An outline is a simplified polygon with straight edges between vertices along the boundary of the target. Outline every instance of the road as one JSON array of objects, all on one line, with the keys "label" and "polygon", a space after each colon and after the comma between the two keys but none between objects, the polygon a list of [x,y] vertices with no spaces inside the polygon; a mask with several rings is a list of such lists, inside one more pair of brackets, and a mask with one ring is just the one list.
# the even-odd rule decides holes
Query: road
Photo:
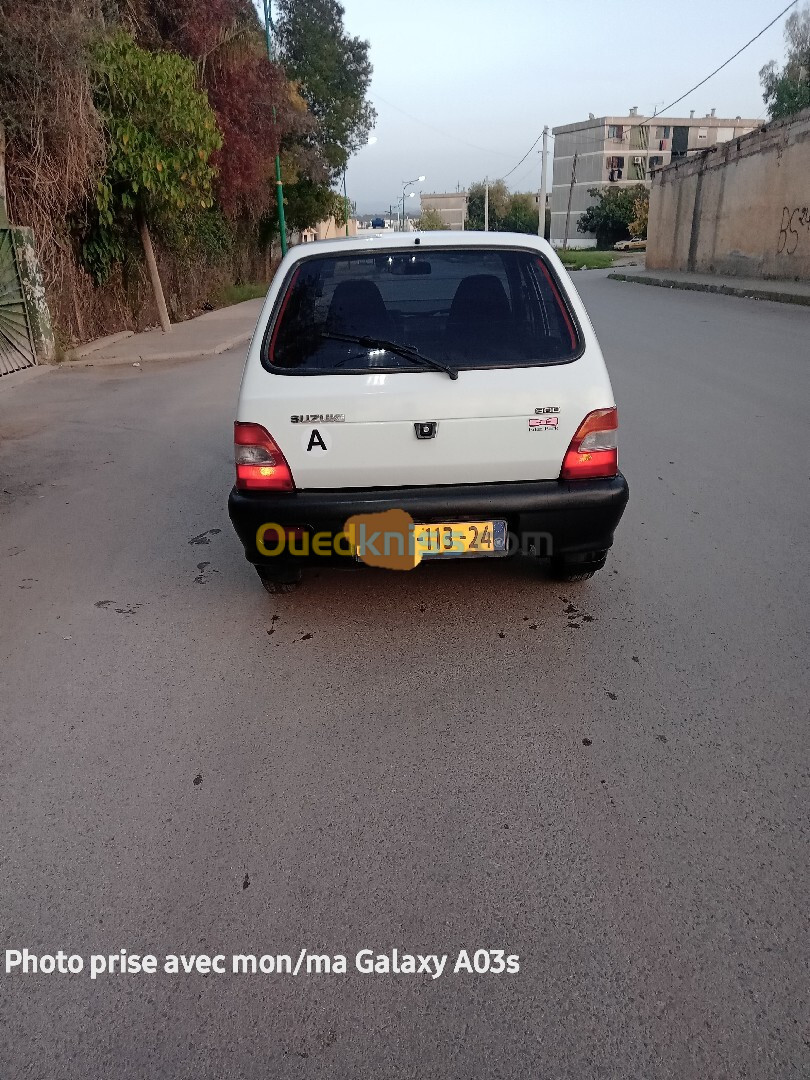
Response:
[{"label": "road", "polygon": [[[632,497],[606,570],[585,584],[559,586],[528,561],[433,564],[411,574],[316,572],[294,596],[267,597],[244,561],[225,512],[231,477],[231,423],[243,351],[182,363],[59,371],[0,393],[0,649],[4,716],[0,733],[0,921],[4,947],[37,953],[136,954],[346,954],[348,974],[7,974],[0,969],[0,1077],[375,1078],[772,1079],[810,1076],[808,1033],[808,446],[810,312],[775,304],[633,286],[590,272],[576,276],[608,359],[621,412],[621,462]],[[357,973],[353,956],[362,949],[450,955],[443,976]],[[519,974],[482,975],[448,971],[461,948],[519,954]]]}]

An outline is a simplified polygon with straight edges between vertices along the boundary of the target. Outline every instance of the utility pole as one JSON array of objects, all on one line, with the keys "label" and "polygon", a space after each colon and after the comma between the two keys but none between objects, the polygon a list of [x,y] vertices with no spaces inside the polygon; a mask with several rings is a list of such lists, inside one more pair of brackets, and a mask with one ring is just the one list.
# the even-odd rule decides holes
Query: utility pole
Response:
[{"label": "utility pole", "polygon": [[538,229],[538,234],[542,239],[545,235],[545,223],[546,209],[547,187],[547,153],[548,125],[545,125],[543,131],[542,161],[541,164],[541,178],[540,199]]},{"label": "utility pole", "polygon": [[578,153],[575,153],[573,158],[572,167],[572,174],[569,191],[566,219],[564,237],[563,250],[567,249],[568,241],[572,196],[574,187],[576,180],[576,169]]},{"label": "utility pole", "polygon": [[[283,257],[287,252],[286,226],[283,195],[283,188],[280,159],[280,154],[277,150],[275,158],[276,189],[281,249]],[[269,62],[274,63],[274,53],[271,35],[272,21],[271,0],[264,0],[264,10],[267,50]],[[273,117],[274,127],[277,123],[276,109],[274,104],[273,109]]]},{"label": "utility pole", "polygon": [[489,192],[488,177],[485,180],[485,196],[484,219],[484,231],[489,232]]}]

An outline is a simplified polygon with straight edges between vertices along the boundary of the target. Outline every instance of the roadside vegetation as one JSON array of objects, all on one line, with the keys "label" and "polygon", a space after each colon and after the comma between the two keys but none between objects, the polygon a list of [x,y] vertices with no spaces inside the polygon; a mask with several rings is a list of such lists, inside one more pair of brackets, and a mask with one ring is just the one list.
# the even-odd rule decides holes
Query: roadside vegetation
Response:
[{"label": "roadside vegetation", "polygon": [[[495,232],[499,231],[538,234],[538,211],[535,193],[510,192],[503,180],[495,180],[488,183],[488,221],[489,231]],[[485,221],[486,182],[480,181],[469,185],[466,229],[483,232]]]},{"label": "roadside vegetation", "polygon": [[630,239],[646,239],[649,202],[649,191],[642,183],[629,186],[622,185],[589,189],[589,194],[595,201],[577,220],[577,230],[581,233],[596,234],[597,248],[610,249],[618,241]]},{"label": "roadside vegetation", "polygon": [[611,267],[616,259],[616,253],[594,249],[557,249],[557,254],[567,269],[605,269]]},{"label": "roadside vegetation", "polygon": [[[74,0],[0,0],[0,122],[5,127],[9,212],[13,223],[33,227],[45,275],[47,296],[62,340],[72,342],[157,322],[163,292],[169,315],[176,321],[232,284],[269,278],[279,239],[275,176],[275,155],[280,155],[288,230],[304,229],[333,214],[342,225],[346,208],[337,184],[351,153],[364,142],[376,116],[367,98],[371,74],[367,43],[346,33],[339,0],[275,0],[274,58],[269,60],[264,29],[251,0]],[[150,246],[157,256],[150,268]]]},{"label": "roadside vegetation", "polygon": [[770,120],[784,119],[810,107],[810,6],[792,12],[785,22],[784,33],[786,48],[785,64],[780,69],[774,60],[761,69],[759,74],[763,90],[763,100],[767,106]]},{"label": "roadside vegetation", "polygon": [[233,284],[225,286],[216,292],[213,297],[213,306],[218,307],[224,307],[250,300],[266,297],[270,282],[246,282],[239,284]]}]

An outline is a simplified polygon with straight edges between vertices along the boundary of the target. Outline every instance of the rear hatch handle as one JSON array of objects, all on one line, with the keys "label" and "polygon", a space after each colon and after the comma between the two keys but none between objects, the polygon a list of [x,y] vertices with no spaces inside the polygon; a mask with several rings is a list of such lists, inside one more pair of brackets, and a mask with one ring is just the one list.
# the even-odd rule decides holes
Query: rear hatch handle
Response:
[{"label": "rear hatch handle", "polygon": [[320,336],[325,339],[345,342],[375,349],[385,349],[423,366],[446,373],[453,380],[458,380],[458,372],[453,367],[425,355],[416,348],[385,339],[365,336],[354,335],[328,331],[322,331]]}]

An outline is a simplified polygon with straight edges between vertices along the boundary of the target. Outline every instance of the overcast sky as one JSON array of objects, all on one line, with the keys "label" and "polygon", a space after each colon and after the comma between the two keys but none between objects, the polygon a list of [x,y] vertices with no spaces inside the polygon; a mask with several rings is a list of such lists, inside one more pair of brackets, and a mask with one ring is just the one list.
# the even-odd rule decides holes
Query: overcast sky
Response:
[{"label": "overcast sky", "polygon": [[[740,48],[788,4],[783,0],[512,0],[343,0],[347,30],[369,41],[374,70],[371,93],[377,111],[376,142],[353,157],[347,173],[348,194],[361,213],[386,209],[401,196],[402,182],[424,174],[427,180],[415,187],[426,192],[453,191],[477,179],[501,177],[515,166],[547,123],[550,127],[602,115],[625,114],[634,105],[646,116],[677,98]],[[715,106],[718,116],[766,117],[757,72],[769,59],[783,60],[783,17],[719,74],[674,109],[670,115],[705,115]],[[506,181],[514,191],[539,187],[539,146]]]}]

